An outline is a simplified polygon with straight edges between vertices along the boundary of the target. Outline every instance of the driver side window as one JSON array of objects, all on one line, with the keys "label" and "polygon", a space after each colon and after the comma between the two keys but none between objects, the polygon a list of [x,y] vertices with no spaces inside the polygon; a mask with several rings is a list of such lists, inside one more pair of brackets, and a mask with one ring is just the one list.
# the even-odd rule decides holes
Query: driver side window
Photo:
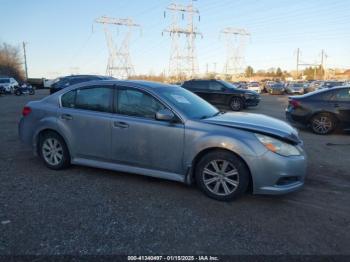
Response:
[{"label": "driver side window", "polygon": [[160,110],[165,108],[163,105],[150,95],[138,90],[134,89],[120,89],[118,95],[118,99],[116,112],[123,115],[142,117],[150,119],[155,119],[156,112]]}]

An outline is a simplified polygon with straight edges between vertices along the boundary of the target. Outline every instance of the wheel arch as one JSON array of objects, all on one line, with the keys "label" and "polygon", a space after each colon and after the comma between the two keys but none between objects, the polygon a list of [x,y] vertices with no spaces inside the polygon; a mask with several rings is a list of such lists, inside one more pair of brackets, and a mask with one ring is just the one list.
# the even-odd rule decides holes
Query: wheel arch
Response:
[{"label": "wheel arch", "polygon": [[42,137],[47,133],[52,132],[60,136],[64,142],[68,149],[68,152],[71,157],[71,152],[69,144],[67,143],[67,139],[61,133],[55,129],[50,127],[46,127],[37,131],[36,135],[34,137],[35,153],[38,155],[40,155],[40,151],[39,153],[40,147],[40,142]]},{"label": "wheel arch", "polygon": [[329,111],[325,110],[321,110],[319,111],[313,112],[310,116],[308,120],[308,124],[310,124],[311,121],[314,116],[321,114],[327,114],[331,115],[335,120],[337,125],[339,121],[339,119],[336,114],[336,113]]},{"label": "wheel arch", "polygon": [[196,154],[192,161],[191,168],[191,169],[188,175],[190,177],[186,179],[187,182],[191,184],[195,182],[194,176],[196,171],[196,167],[201,158],[205,156],[207,154],[214,151],[220,151],[227,152],[234,155],[242,161],[242,162],[246,167],[248,171],[249,175],[249,179],[248,192],[252,192],[253,190],[253,186],[254,186],[250,168],[249,167],[246,161],[237,153],[232,150],[226,148],[216,147],[210,147],[202,150]]}]

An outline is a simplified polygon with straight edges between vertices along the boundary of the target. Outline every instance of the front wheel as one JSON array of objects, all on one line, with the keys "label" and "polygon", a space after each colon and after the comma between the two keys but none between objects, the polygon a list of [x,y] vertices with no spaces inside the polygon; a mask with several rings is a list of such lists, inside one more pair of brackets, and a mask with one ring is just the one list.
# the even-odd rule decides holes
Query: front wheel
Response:
[{"label": "front wheel", "polygon": [[315,115],[311,120],[311,127],[313,132],[320,135],[325,135],[330,133],[334,131],[336,126],[336,122],[333,116],[327,113],[322,113]]},{"label": "front wheel", "polygon": [[29,91],[29,95],[34,95],[35,93],[34,89],[33,89]]},{"label": "front wheel", "polygon": [[15,93],[16,96],[20,96],[21,94],[22,93],[18,90],[16,90]]},{"label": "front wheel", "polygon": [[245,164],[240,158],[233,154],[225,151],[221,151],[214,151],[207,154],[200,160],[196,167],[195,177],[197,184],[201,190],[203,192],[208,196],[214,199],[222,201],[230,201],[242,195],[247,189],[249,182],[249,171]]},{"label": "front wheel", "polygon": [[235,97],[231,99],[230,106],[231,110],[236,111],[240,111],[244,106],[243,100],[242,99],[238,97]]}]

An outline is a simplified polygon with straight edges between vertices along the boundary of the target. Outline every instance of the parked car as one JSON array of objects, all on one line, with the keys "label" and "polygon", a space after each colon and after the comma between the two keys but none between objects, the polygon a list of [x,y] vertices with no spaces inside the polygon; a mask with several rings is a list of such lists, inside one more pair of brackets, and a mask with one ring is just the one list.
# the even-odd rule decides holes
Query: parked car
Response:
[{"label": "parked car", "polygon": [[19,87],[15,89],[14,93],[18,96],[23,95],[33,95],[35,94],[35,90],[30,84],[26,83],[23,84]]},{"label": "parked car", "polygon": [[250,187],[255,194],[282,194],[298,190],[303,186],[306,169],[306,158],[301,141],[296,130],[284,122],[267,116],[245,113],[223,113],[193,93],[178,86],[142,81],[92,81],[68,87],[40,101],[30,102],[24,107],[19,125],[19,134],[22,141],[31,147],[40,156],[47,167],[57,170],[65,168],[72,164],[83,165],[162,178],[190,184],[194,181],[201,190],[210,197],[219,200],[231,200],[241,195]]},{"label": "parked car", "polygon": [[268,87],[268,93],[272,95],[281,95],[285,93],[284,83],[283,85],[283,83],[275,82],[277,83],[270,84]]},{"label": "parked car", "polygon": [[258,92],[256,93],[261,93],[261,87],[259,82],[250,82],[249,84],[248,82],[247,88],[248,90]]},{"label": "parked car", "polygon": [[245,90],[237,88],[236,86],[225,81],[219,80],[190,80],[183,83],[182,87],[187,89],[193,92],[201,97],[210,103],[214,105],[221,106],[228,106],[231,110],[235,111],[239,111],[246,107],[251,106],[257,106],[261,99],[259,94],[253,91]]},{"label": "parked car", "polygon": [[5,93],[5,88],[2,86],[0,86],[0,96],[4,95]]},{"label": "parked car", "polygon": [[245,81],[239,81],[238,84],[239,84],[238,88],[243,89],[247,89],[248,85],[249,84]]},{"label": "parked car", "polygon": [[338,81],[332,80],[334,81],[323,81],[321,85],[317,88],[321,89],[326,88],[331,88],[339,86],[344,86],[342,85],[346,82],[342,81]]},{"label": "parked car", "polygon": [[271,86],[277,83],[274,81],[266,81],[263,88],[263,91],[267,93],[269,92]]},{"label": "parked car", "polygon": [[320,89],[318,88],[322,85],[323,81],[315,81],[311,82],[307,87],[304,87],[304,92],[305,94],[308,93],[312,92],[318,89]]},{"label": "parked car", "polygon": [[310,127],[314,133],[323,135],[328,134],[335,130],[337,127],[342,128],[347,130],[350,129],[350,89],[349,85],[344,87],[337,87],[330,89],[323,89],[297,97],[293,96],[289,98],[289,104],[286,110],[286,117],[290,122],[303,125],[303,126]]},{"label": "parked car", "polygon": [[301,95],[304,94],[304,84],[302,83],[289,83],[286,88],[286,92],[289,94],[297,94]]},{"label": "parked car", "polygon": [[15,87],[16,89],[19,85],[17,81],[13,78],[8,77],[6,78],[0,78],[0,86],[3,87],[6,93],[14,93]]},{"label": "parked car", "polygon": [[70,75],[72,76],[67,76],[58,78],[58,79],[51,84],[50,89],[50,94],[52,94],[62,89],[70,86],[76,84],[90,81],[97,80],[107,80],[112,79],[111,77],[94,75]]}]

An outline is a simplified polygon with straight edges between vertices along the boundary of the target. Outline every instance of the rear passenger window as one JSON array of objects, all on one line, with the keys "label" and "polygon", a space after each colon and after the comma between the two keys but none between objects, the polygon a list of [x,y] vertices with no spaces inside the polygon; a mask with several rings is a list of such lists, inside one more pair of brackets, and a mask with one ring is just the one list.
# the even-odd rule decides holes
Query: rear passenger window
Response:
[{"label": "rear passenger window", "polygon": [[213,91],[221,91],[223,87],[222,84],[215,81],[211,81],[210,84],[209,89]]},{"label": "rear passenger window", "polygon": [[108,87],[92,87],[94,88],[89,88],[81,89],[77,90],[76,96],[75,107],[76,108],[95,111],[104,112],[110,112],[112,111],[113,89]]},{"label": "rear passenger window", "polygon": [[75,104],[75,99],[76,91],[74,90],[69,92],[68,92],[62,95],[61,99],[61,103],[63,107],[74,108]]},{"label": "rear passenger window", "polygon": [[192,86],[193,89],[196,90],[208,90],[209,88],[209,82],[207,81],[193,81]]}]

